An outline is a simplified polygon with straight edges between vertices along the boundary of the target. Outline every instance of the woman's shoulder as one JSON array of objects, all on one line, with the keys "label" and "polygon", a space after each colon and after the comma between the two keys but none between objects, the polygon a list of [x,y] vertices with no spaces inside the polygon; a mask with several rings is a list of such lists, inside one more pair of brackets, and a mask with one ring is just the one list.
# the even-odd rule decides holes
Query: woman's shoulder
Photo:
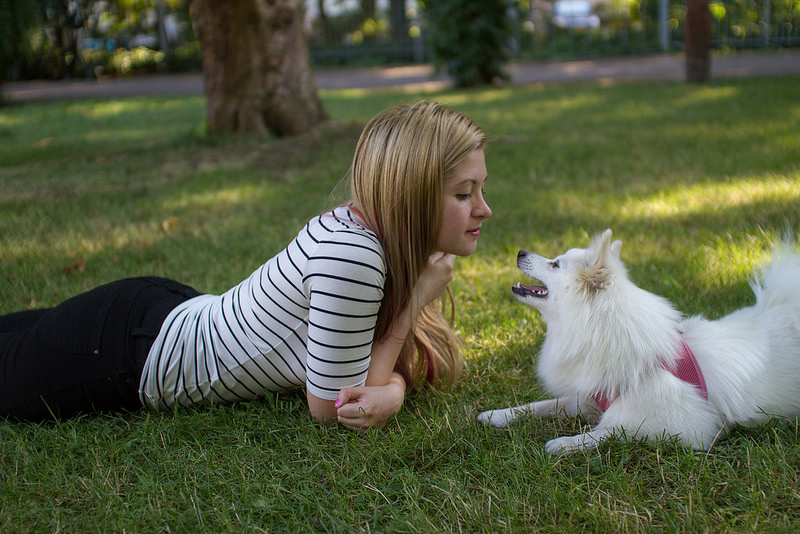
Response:
[{"label": "woman's shoulder", "polygon": [[382,246],[376,234],[365,226],[348,206],[344,205],[325,212],[312,219],[309,223],[308,230],[320,242],[337,243],[369,248],[382,255]]},{"label": "woman's shoulder", "polygon": [[373,271],[383,276],[386,270],[383,248],[375,233],[362,224],[352,211],[345,206],[341,206],[319,215],[310,221],[307,227],[307,235],[313,242],[306,241],[305,250],[307,254],[306,274],[312,271],[326,271],[329,275],[343,269],[353,275],[356,267]]}]

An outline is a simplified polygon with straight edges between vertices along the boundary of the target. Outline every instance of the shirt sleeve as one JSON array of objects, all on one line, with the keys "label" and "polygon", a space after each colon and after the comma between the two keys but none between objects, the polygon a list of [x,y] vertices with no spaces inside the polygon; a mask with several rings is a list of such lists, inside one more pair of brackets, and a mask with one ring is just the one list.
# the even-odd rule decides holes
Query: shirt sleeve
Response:
[{"label": "shirt sleeve", "polygon": [[353,230],[336,231],[327,240],[320,242],[307,261],[303,282],[309,302],[309,316],[307,350],[307,390],[318,398],[334,401],[342,388],[360,386],[365,384],[378,312],[384,295],[385,267],[381,248],[374,236]]}]

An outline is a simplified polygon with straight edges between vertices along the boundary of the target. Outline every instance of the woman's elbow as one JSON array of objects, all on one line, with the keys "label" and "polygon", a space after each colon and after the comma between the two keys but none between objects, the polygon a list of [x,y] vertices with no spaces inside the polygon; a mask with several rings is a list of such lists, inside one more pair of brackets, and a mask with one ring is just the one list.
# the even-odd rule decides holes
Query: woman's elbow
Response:
[{"label": "woman's elbow", "polygon": [[321,399],[312,394],[307,391],[307,399],[309,411],[313,418],[328,426],[333,426],[337,421],[337,409],[333,401]]}]

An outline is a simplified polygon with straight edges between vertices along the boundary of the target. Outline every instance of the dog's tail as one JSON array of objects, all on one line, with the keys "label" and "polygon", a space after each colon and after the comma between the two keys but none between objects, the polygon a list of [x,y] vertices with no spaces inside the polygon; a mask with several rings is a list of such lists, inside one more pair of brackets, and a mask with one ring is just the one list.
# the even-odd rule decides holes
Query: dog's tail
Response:
[{"label": "dog's tail", "polygon": [[763,267],[751,284],[753,290],[756,296],[758,306],[775,307],[783,307],[787,306],[796,309],[800,314],[800,254],[796,249],[796,241],[785,238],[774,250],[771,261]]}]

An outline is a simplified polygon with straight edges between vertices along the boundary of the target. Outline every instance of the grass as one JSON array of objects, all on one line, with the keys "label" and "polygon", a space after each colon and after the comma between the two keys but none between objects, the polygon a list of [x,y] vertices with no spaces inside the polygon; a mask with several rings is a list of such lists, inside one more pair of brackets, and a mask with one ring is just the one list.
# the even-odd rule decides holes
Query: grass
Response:
[{"label": "grass", "polygon": [[738,429],[706,454],[666,444],[646,445],[610,441],[594,452],[553,459],[542,450],[545,440],[581,430],[581,421],[525,420],[504,431],[476,425],[478,411],[536,400],[546,395],[536,383],[534,357],[545,331],[540,317],[510,297],[509,287],[520,278],[513,261],[519,247],[551,256],[609,227],[624,241],[622,254],[636,283],[673,301],[684,313],[718,317],[753,301],[746,280],[782,233],[797,235],[800,224],[800,106],[797,77],[726,81],[700,86],[677,84],[574,85],[424,94],[344,91],[322,93],[325,106],[338,123],[302,140],[204,137],[202,98],[151,98],[45,103],[0,110],[0,313],[52,304],[111,279],[146,274],[169,276],[209,292],[219,292],[238,282],[290,240],[306,219],[335,202],[331,193],[346,171],[358,133],[365,120],[382,108],[422,96],[447,102],[484,126],[490,136],[488,199],[494,211],[475,255],[458,261],[454,289],[468,363],[464,381],[451,392],[425,392],[407,399],[402,413],[383,431],[361,435],[311,422],[302,393],[294,392],[250,403],[171,414],[140,413],[88,416],[43,426],[0,421],[0,531],[469,532],[793,531],[800,522],[800,428],[797,420],[777,420],[759,429]]}]

